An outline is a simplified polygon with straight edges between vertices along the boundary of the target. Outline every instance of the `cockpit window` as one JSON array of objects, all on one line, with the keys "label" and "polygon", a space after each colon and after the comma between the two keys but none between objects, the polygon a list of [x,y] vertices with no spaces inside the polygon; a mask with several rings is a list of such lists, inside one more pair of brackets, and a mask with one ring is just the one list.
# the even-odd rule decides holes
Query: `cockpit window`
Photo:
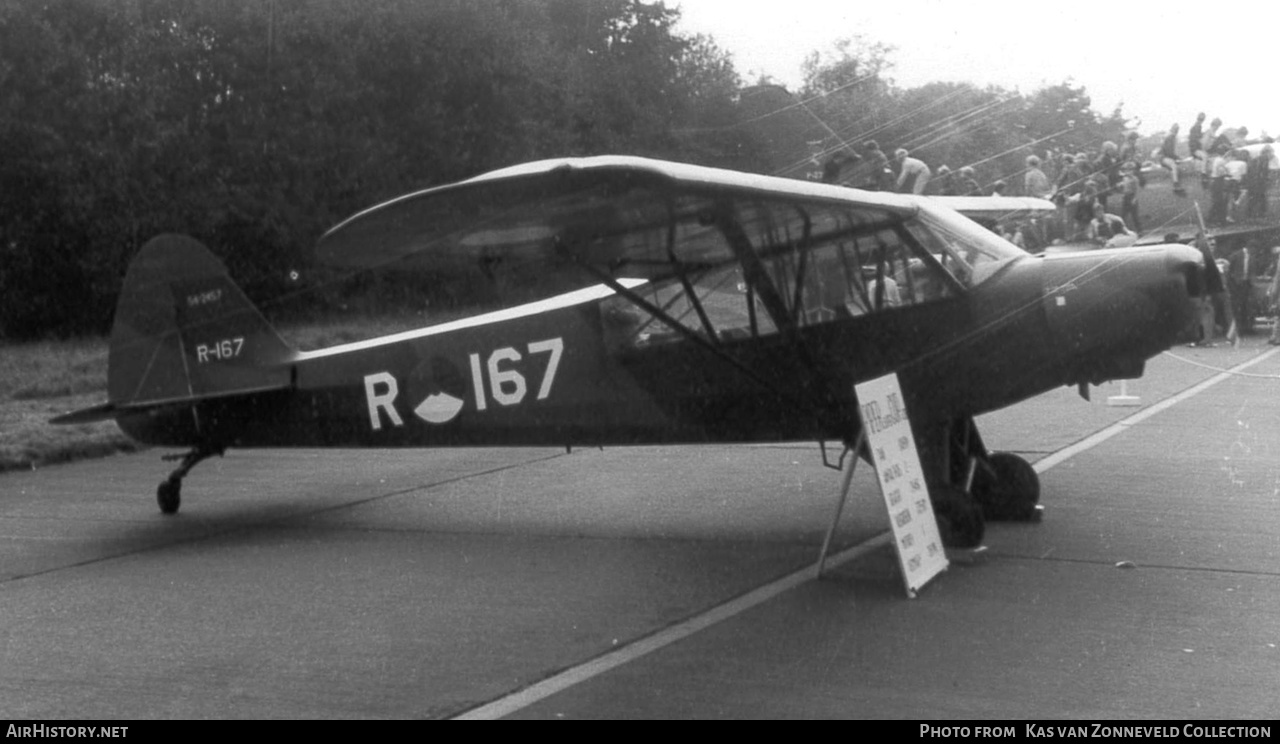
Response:
[{"label": "cockpit window", "polygon": [[642,347],[679,340],[687,335],[673,327],[669,321],[674,321],[687,332],[704,338],[725,341],[768,335],[777,332],[777,327],[758,296],[744,279],[740,265],[731,264],[686,275],[687,284],[676,279],[652,283],[635,289],[636,298],[657,311],[653,312],[627,298],[615,297],[604,301],[601,308],[605,334],[610,347]]},{"label": "cockpit window", "polygon": [[706,266],[681,260],[680,229],[668,233],[677,244],[670,250],[672,277],[652,281],[629,297],[613,297],[601,303],[602,318],[610,347],[638,348],[696,336],[715,344],[770,335],[788,327],[803,328],[955,297],[970,283],[977,259],[962,259],[960,238],[939,238],[933,230],[915,224],[915,215],[862,205],[735,200],[701,213],[699,241],[709,245],[708,226],[719,236],[723,249],[738,260]]},{"label": "cockpit window", "polygon": [[918,220],[912,222],[908,228],[917,241],[949,272],[965,287],[976,286],[995,274],[998,269],[1020,256],[1026,256],[1025,252],[997,235],[962,217],[922,207]]}]

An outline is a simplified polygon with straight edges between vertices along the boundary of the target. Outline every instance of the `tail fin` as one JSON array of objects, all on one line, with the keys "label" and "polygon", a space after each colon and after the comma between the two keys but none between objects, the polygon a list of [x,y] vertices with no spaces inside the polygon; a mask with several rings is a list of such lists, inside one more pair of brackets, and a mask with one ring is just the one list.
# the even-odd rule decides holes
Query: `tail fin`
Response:
[{"label": "tail fin", "polygon": [[198,241],[183,235],[163,234],[148,241],[134,259],[125,276],[111,334],[108,379],[109,404],[116,408],[136,408],[203,398],[283,388],[291,385],[291,365],[296,355],[232,281],[222,263]]}]

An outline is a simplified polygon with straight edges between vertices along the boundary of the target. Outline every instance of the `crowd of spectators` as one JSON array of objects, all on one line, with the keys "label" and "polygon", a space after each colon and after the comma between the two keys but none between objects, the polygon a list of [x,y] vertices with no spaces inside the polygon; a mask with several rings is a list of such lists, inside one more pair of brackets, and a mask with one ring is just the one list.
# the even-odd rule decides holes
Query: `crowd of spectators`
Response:
[{"label": "crowd of spectators", "polygon": [[[1052,148],[1025,157],[1025,168],[1019,173],[998,175],[982,186],[972,165],[954,169],[943,163],[935,169],[903,147],[895,150],[891,159],[873,139],[856,148],[843,148],[829,159],[823,171],[823,180],[865,190],[938,195],[1020,195],[1050,200],[1059,207],[1052,218],[1032,217],[1018,224],[1000,225],[1001,232],[1033,252],[1052,244],[1090,242],[1115,246],[1132,244],[1143,231],[1140,201],[1147,177],[1154,168],[1167,170],[1175,195],[1187,196],[1187,182],[1195,182],[1209,203],[1205,220],[1209,226],[1222,226],[1244,218],[1265,217],[1273,147],[1270,137],[1249,145],[1247,128],[1225,129],[1216,117],[1205,127],[1206,114],[1200,113],[1188,131],[1184,157],[1177,123],[1171,126],[1158,147],[1146,157],[1140,150],[1138,132],[1127,133],[1122,144],[1105,140],[1098,147],[1076,152]],[[1010,190],[1009,184],[1021,182],[1020,194]]]},{"label": "crowd of spectators", "polygon": [[[954,168],[940,163],[936,169],[904,148],[895,149],[891,159],[874,140],[838,152],[827,161],[822,180],[865,190],[948,196],[1025,196],[1052,201],[1058,208],[1051,213],[1000,222],[991,227],[1012,242],[1035,253],[1053,244],[1132,245],[1144,231],[1140,201],[1148,179],[1168,177],[1175,199],[1186,199],[1186,224],[1200,221],[1195,212],[1201,202],[1204,226],[1221,228],[1238,221],[1266,217],[1275,143],[1269,136],[1250,142],[1248,128],[1223,129],[1221,120],[1199,113],[1182,141],[1178,124],[1171,125],[1155,149],[1143,154],[1137,132],[1128,132],[1119,144],[1107,140],[1082,152],[1050,147],[1025,157],[1023,171],[995,175],[983,186],[973,166]],[[1267,240],[1257,235],[1220,235],[1216,241],[1202,230],[1194,242],[1221,268],[1222,289],[1205,302],[1203,344],[1212,345],[1214,338],[1250,331],[1257,315],[1273,314],[1270,343],[1280,346],[1280,247],[1266,247]],[[1177,233],[1162,235],[1166,243],[1183,240]],[[1153,233],[1166,228],[1162,225],[1147,225]]]}]

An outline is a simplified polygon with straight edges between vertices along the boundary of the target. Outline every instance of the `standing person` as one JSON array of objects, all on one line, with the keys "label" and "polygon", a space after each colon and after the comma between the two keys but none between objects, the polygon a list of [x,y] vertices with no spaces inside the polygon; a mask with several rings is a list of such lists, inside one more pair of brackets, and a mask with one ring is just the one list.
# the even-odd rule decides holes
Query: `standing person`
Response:
[{"label": "standing person", "polygon": [[1059,177],[1058,193],[1065,196],[1063,203],[1066,213],[1064,228],[1068,240],[1084,240],[1090,222],[1094,215],[1094,206],[1097,201],[1098,187],[1089,170],[1089,158],[1085,153],[1079,153],[1073,159],[1071,165],[1063,170]]},{"label": "standing person", "polygon": [[1266,296],[1268,303],[1268,310],[1272,320],[1272,327],[1268,343],[1272,345],[1280,345],[1280,246],[1275,246],[1270,249],[1273,259],[1273,276],[1268,288]]},{"label": "standing person", "polygon": [[[1216,318],[1225,317],[1224,298],[1225,290],[1224,273],[1215,259],[1216,247],[1212,237],[1201,231],[1196,234],[1194,245],[1201,253],[1205,266],[1213,265],[1214,271],[1205,273],[1205,294],[1199,299],[1200,341],[1189,344],[1191,346],[1214,346]],[[1165,236],[1165,243],[1179,242],[1177,233],[1172,233]]]},{"label": "standing person", "polygon": [[1064,155],[1055,186],[1053,199],[1059,210],[1059,220],[1062,239],[1069,241],[1077,239],[1077,231],[1075,227],[1075,213],[1079,206],[1085,178],[1081,169],[1069,155]]},{"label": "standing person", "polygon": [[1051,147],[1047,150],[1042,162],[1042,168],[1051,183],[1055,182],[1060,162],[1061,152]]},{"label": "standing person", "polygon": [[1267,204],[1267,192],[1270,175],[1270,162],[1275,153],[1272,144],[1267,144],[1261,150],[1258,157],[1250,160],[1246,177],[1247,181],[1247,203],[1245,213],[1246,218],[1261,218],[1266,216]]},{"label": "standing person", "polygon": [[[1232,250],[1227,257],[1228,270],[1224,278],[1227,286],[1232,321],[1237,333],[1251,333],[1255,311],[1251,294],[1252,279],[1255,274],[1256,253],[1262,249],[1255,241],[1250,241]],[[1235,338],[1227,337],[1234,342]]]},{"label": "standing person", "polygon": [[1121,166],[1122,180],[1121,186],[1122,200],[1122,206],[1120,215],[1129,227],[1136,233],[1142,232],[1138,209],[1138,191],[1140,187],[1133,162],[1126,162]]},{"label": "standing person", "polygon": [[1173,183],[1174,193],[1185,196],[1186,192],[1180,180],[1176,147],[1179,125],[1175,123],[1170,128],[1169,132],[1164,140],[1160,150],[1161,164],[1171,171]]},{"label": "standing person", "polygon": [[1087,160],[1087,156],[1081,155],[1074,158],[1069,156],[1064,160],[1064,164],[1059,173],[1055,188],[1056,193],[1061,196],[1071,197],[1078,194],[1082,191],[1086,177],[1084,170]]},{"label": "standing person", "polygon": [[1118,157],[1121,163],[1128,162],[1133,163],[1140,186],[1145,186],[1145,179],[1142,173],[1142,167],[1143,159],[1138,152],[1137,147],[1138,134],[1135,130],[1126,134],[1125,143],[1120,147]]},{"label": "standing person", "polygon": [[1208,188],[1212,180],[1213,166],[1213,152],[1217,148],[1217,130],[1222,126],[1222,120],[1214,116],[1212,122],[1208,123],[1208,131],[1201,142],[1204,148],[1204,161],[1201,165],[1201,186]]},{"label": "standing person", "polygon": [[932,174],[929,168],[923,161],[909,156],[908,150],[900,148],[895,151],[895,160],[899,167],[899,175],[896,182],[897,192],[904,193],[923,194],[926,186]]},{"label": "standing person", "polygon": [[1095,207],[1098,203],[1098,193],[1097,182],[1091,177],[1085,177],[1079,199],[1074,214],[1074,239],[1086,239],[1088,234],[1089,226],[1095,215]]},{"label": "standing person", "polygon": [[1121,161],[1132,161],[1137,165],[1141,165],[1141,158],[1137,151],[1138,132],[1132,131],[1125,134],[1125,141],[1120,147],[1118,156]]},{"label": "standing person", "polygon": [[1105,141],[1102,146],[1102,152],[1093,164],[1095,173],[1105,178],[1105,185],[1100,184],[1099,191],[1099,201],[1106,208],[1110,194],[1119,192],[1121,179],[1120,168],[1121,161],[1118,156],[1118,149],[1114,142]]},{"label": "standing person", "polygon": [[892,183],[892,174],[887,157],[874,140],[869,140],[863,144],[863,158],[865,183],[861,187],[874,191],[890,190]]},{"label": "standing person", "polygon": [[1228,212],[1228,192],[1226,158],[1226,154],[1217,154],[1216,148],[1211,148],[1210,155],[1210,180],[1211,204],[1207,219],[1208,225],[1219,226],[1225,224]]},{"label": "standing person", "polygon": [[1242,150],[1234,150],[1226,157],[1226,176],[1227,206],[1226,222],[1234,223],[1245,198],[1243,191],[1248,169],[1248,160],[1246,152]]},{"label": "standing person", "polygon": [[1053,188],[1048,178],[1041,168],[1041,159],[1035,155],[1030,155],[1026,159],[1027,170],[1024,177],[1024,191],[1027,196],[1036,198],[1049,199],[1053,193]]},{"label": "standing person", "polygon": [[1205,112],[1200,112],[1197,116],[1196,120],[1189,130],[1188,137],[1188,149],[1195,162],[1196,168],[1198,173],[1203,173],[1205,168],[1206,154],[1203,143],[1203,123],[1206,117]]}]

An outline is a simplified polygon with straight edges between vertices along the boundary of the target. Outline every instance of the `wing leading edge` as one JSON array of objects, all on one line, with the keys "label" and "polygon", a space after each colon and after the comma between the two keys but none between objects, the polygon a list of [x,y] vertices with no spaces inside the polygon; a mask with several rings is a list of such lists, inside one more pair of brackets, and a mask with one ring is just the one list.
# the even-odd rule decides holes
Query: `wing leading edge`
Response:
[{"label": "wing leading edge", "polygon": [[716,202],[732,201],[848,204],[851,200],[882,213],[912,214],[917,207],[910,197],[860,192],[841,187],[633,157],[605,156],[592,158],[548,160],[495,171],[461,182],[412,193],[362,211],[329,230],[317,244],[319,262],[336,267],[377,267],[403,264],[433,269],[477,262],[515,262],[545,270],[572,262],[615,270],[628,264],[628,273],[653,279],[651,265],[669,263],[672,242],[678,244],[678,259],[686,263],[715,264],[735,260],[716,233],[708,211]]}]

